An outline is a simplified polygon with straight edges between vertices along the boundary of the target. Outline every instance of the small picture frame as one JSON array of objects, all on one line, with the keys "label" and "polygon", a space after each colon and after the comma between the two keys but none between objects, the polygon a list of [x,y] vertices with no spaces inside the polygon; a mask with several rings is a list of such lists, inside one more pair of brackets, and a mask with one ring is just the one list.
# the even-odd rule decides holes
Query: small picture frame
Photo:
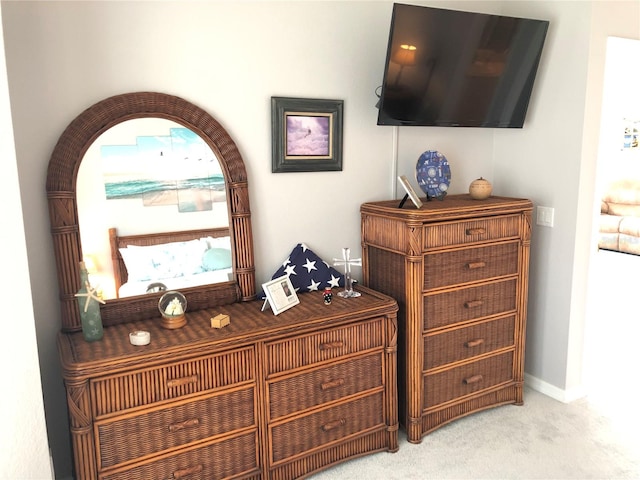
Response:
[{"label": "small picture frame", "polygon": [[343,100],[336,100],[276,97],[272,97],[271,101],[272,121],[272,173],[293,172],[342,171],[342,163]]},{"label": "small picture frame", "polygon": [[300,303],[299,299],[288,275],[284,275],[263,284],[262,287],[266,297],[262,309],[263,311],[268,303],[271,307],[272,311],[276,315]]},{"label": "small picture frame", "polygon": [[[404,174],[397,177],[405,191],[408,196],[412,201],[417,209],[421,208],[423,204],[422,202]],[[399,207],[400,209],[404,203],[404,199]]]}]

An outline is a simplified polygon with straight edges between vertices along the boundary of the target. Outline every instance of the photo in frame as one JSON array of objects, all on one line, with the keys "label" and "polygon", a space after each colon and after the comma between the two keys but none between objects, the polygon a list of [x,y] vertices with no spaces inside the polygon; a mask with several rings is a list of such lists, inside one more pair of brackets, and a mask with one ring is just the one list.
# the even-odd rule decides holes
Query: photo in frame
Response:
[{"label": "photo in frame", "polygon": [[343,100],[335,100],[279,97],[272,97],[271,101],[272,121],[272,173],[293,172],[342,171]]},{"label": "photo in frame", "polygon": [[[411,185],[405,175],[399,175],[398,178],[406,193],[411,200],[419,210],[423,204],[416,192]],[[405,197],[401,203],[399,207],[400,209],[404,205]]]},{"label": "photo in frame", "polygon": [[284,275],[263,284],[262,287],[266,297],[265,301],[262,307],[263,312],[266,307],[268,302],[272,310],[275,316],[276,315],[300,303],[294,288],[288,275]]}]

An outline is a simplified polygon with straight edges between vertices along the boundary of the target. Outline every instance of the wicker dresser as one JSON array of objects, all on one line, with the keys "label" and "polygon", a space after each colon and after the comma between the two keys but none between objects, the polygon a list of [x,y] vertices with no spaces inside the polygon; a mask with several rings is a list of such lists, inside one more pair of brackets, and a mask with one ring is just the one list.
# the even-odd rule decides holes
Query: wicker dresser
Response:
[{"label": "wicker dresser", "polygon": [[[80,333],[59,333],[58,342],[67,394],[77,479],[140,480],[167,478],[210,479],[227,478],[299,478],[333,464],[371,452],[397,450],[396,343],[396,301],[362,287],[363,296],[346,300],[335,295],[331,305],[324,306],[321,293],[300,295],[301,304],[275,317],[270,310],[261,312],[261,302],[245,302],[187,313],[188,325],[175,331],[161,328],[158,320],[144,320],[107,327],[102,341],[87,344]],[[151,345],[137,347],[130,344],[128,334],[133,330],[145,330],[151,333]],[[232,324],[221,329],[210,328],[210,318],[220,313],[229,314]]]},{"label": "wicker dresser", "polygon": [[524,199],[493,197],[483,201],[474,200],[468,195],[449,195],[443,200],[427,201],[419,211],[411,204],[398,209],[398,201],[373,202],[361,205],[364,283],[371,288],[392,295],[399,303],[398,377],[400,422],[406,427],[409,441],[416,443],[427,433],[459,417],[494,406],[511,403],[522,404],[527,287],[532,204]]}]

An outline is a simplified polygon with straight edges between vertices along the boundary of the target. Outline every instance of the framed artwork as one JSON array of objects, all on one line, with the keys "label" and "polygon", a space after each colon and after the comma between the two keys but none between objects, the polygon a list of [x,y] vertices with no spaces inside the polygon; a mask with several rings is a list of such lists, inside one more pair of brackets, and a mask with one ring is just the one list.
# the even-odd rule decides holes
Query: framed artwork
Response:
[{"label": "framed artwork", "polygon": [[[398,178],[406,193],[411,200],[414,204],[416,208],[420,209],[423,205],[417,194],[409,182],[405,175],[399,175]],[[401,202],[400,208],[402,207],[406,198]]]},{"label": "framed artwork", "polygon": [[268,303],[271,307],[272,311],[276,315],[298,304],[299,304],[299,299],[288,275],[284,275],[261,285],[266,296],[262,309],[263,311]]},{"label": "framed artwork", "polygon": [[271,101],[272,119],[272,173],[291,172],[342,171],[342,165],[343,100],[333,100],[277,97],[272,97]]},{"label": "framed artwork", "polygon": [[632,120],[625,118],[623,121],[623,144],[622,151],[638,151],[640,146],[640,120]]}]

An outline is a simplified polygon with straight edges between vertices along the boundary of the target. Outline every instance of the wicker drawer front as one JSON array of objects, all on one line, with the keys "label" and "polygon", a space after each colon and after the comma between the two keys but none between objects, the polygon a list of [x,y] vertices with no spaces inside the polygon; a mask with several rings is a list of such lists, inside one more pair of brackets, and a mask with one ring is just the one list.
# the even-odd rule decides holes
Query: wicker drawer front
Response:
[{"label": "wicker drawer front", "polygon": [[98,477],[102,480],[138,480],[163,479],[214,480],[221,479],[257,471],[259,465],[256,452],[257,438],[256,432],[250,432],[196,449],[186,451],[169,457],[165,457],[157,461],[112,473],[104,473]]},{"label": "wicker drawer front", "polygon": [[485,322],[471,326],[424,337],[424,369],[426,370],[458,361],[464,360],[500,349],[510,347],[514,345],[515,316],[514,315],[487,322]]},{"label": "wicker drawer front", "polygon": [[425,249],[437,248],[439,247],[470,244],[495,240],[515,238],[519,236],[521,215],[504,215],[506,216],[490,217],[467,221],[426,225],[423,230],[423,244]]},{"label": "wicker drawer front", "polygon": [[254,388],[245,388],[234,392],[216,395],[176,406],[175,405],[134,416],[128,416],[107,421],[97,422],[95,426],[97,447],[102,468],[107,468],[203,439],[239,429],[251,427],[256,425],[254,413]]},{"label": "wicker drawer front", "polygon": [[253,346],[221,354],[201,357],[194,360],[175,363],[147,370],[138,370],[131,374],[114,375],[91,380],[91,387],[94,412],[97,417],[104,415],[158,402],[179,398],[202,392],[255,380],[255,363]]},{"label": "wicker drawer front", "polygon": [[494,356],[437,373],[424,375],[424,409],[470,394],[486,389],[499,384],[513,380],[513,352],[508,352]]},{"label": "wicker drawer front", "polygon": [[519,242],[500,243],[482,247],[469,248],[441,253],[433,254],[426,254],[424,260],[424,286],[426,290],[452,285],[517,274],[518,270],[518,254]]},{"label": "wicker drawer front", "polygon": [[277,426],[271,427],[270,432],[273,462],[277,462],[356,433],[384,425],[383,393],[380,392],[292,420]]},{"label": "wicker drawer front", "polygon": [[382,353],[375,353],[341,363],[316,369],[307,373],[303,373],[281,380],[275,381],[269,385],[269,404],[270,418],[275,419],[348,396],[382,386]]},{"label": "wicker drawer front", "polygon": [[514,311],[516,306],[517,279],[510,279],[473,287],[462,288],[448,292],[424,296],[424,329],[427,330],[487,316]]},{"label": "wicker drawer front", "polygon": [[383,346],[383,318],[377,318],[370,321],[340,328],[334,328],[318,333],[291,338],[267,344],[267,368],[268,374],[274,374],[284,372],[330,360],[334,360],[356,353],[365,351]]}]

